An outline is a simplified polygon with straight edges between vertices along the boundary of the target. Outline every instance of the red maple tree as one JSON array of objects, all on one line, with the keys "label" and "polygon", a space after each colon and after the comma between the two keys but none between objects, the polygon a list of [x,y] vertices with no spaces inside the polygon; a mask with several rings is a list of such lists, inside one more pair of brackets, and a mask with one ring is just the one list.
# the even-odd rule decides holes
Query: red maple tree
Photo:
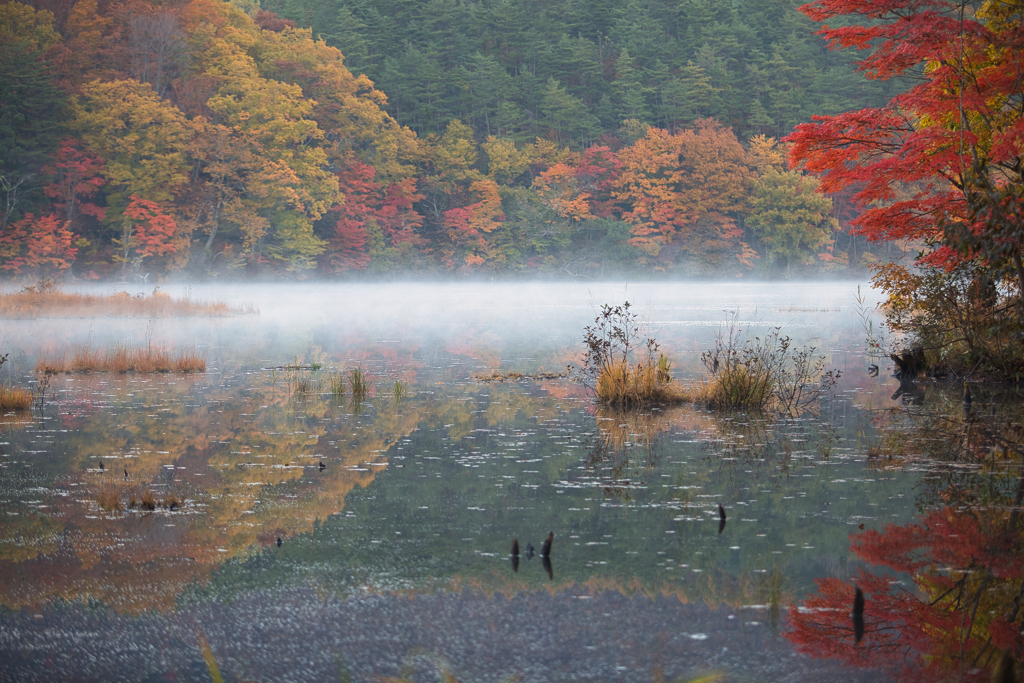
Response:
[{"label": "red maple tree", "polygon": [[356,159],[335,173],[345,201],[332,209],[338,216],[330,242],[329,270],[363,270],[369,265],[371,258],[368,252],[369,232],[371,226],[379,230],[384,244],[388,246],[417,241],[416,229],[422,224],[422,216],[413,209],[413,205],[423,197],[416,190],[416,180],[407,179],[385,186],[375,181],[376,171],[373,166]]},{"label": "red maple tree", "polygon": [[856,0],[818,0],[800,9],[812,19],[823,22],[846,16],[841,27],[824,26],[820,32],[834,48],[854,47],[870,52],[859,68],[872,80],[912,76],[917,83],[895,97],[886,106],[814,118],[813,122],[800,125],[786,140],[792,144],[791,163],[821,176],[821,192],[833,192],[856,186],[855,198],[864,212],[855,221],[857,231],[873,240],[924,239],[935,247],[922,258],[925,263],[947,264],[961,258],[980,257],[991,269],[1013,275],[1023,284],[1021,217],[1024,204],[1024,26],[1021,3],[986,2],[979,6],[946,0],[883,0],[875,3]]},{"label": "red maple tree", "polygon": [[106,212],[104,208],[86,200],[94,198],[106,182],[100,174],[104,166],[104,160],[94,154],[82,151],[80,141],[70,138],[62,141],[54,163],[43,170],[53,176],[54,181],[45,188],[45,193],[53,200],[53,206],[62,210],[67,220],[73,222],[81,214],[89,215],[101,220],[106,219]]}]

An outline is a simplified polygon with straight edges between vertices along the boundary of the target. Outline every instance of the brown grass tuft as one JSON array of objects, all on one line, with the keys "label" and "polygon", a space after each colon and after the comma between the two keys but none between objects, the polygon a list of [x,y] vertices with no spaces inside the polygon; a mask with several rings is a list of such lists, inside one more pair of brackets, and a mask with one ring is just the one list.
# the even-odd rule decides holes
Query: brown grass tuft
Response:
[{"label": "brown grass tuft", "polygon": [[0,412],[4,412],[12,410],[24,410],[29,409],[33,401],[33,397],[32,393],[24,389],[7,385],[0,385]]},{"label": "brown grass tuft", "polygon": [[100,487],[96,493],[96,501],[100,508],[108,512],[116,512],[123,510],[121,499],[120,490],[116,485],[106,484]]},{"label": "brown grass tuft", "polygon": [[702,375],[701,382],[696,391],[696,401],[718,410],[733,409],[762,409],[771,403],[776,385],[774,377],[769,373],[763,372],[759,367],[742,364],[725,364],[718,372],[708,375]]},{"label": "brown grass tuft", "polygon": [[50,374],[81,373],[87,372],[138,373],[175,372],[183,373],[206,372],[206,362],[193,347],[176,352],[166,349],[150,346],[137,346],[127,343],[120,343],[106,349],[94,348],[88,345],[80,345],[56,358],[42,358],[36,363],[35,371]]},{"label": "brown grass tuft", "polygon": [[62,291],[58,289],[28,287],[20,291],[9,293],[0,293],[0,318],[77,318],[100,317],[132,317],[155,318],[198,316],[203,317],[217,317],[258,313],[254,306],[233,307],[223,302],[196,301],[189,298],[176,299],[158,291],[150,295],[131,295],[126,292],[98,295]]},{"label": "brown grass tuft", "polygon": [[632,365],[623,359],[603,364],[598,375],[596,386],[596,392],[599,400],[610,405],[635,406],[650,403],[676,403],[690,401],[689,395],[679,387],[671,382],[666,373],[661,371],[658,363],[640,361]]},{"label": "brown grass tuft", "polygon": [[157,506],[157,502],[151,490],[145,489],[140,496],[139,505],[143,510],[150,511],[154,511]]}]

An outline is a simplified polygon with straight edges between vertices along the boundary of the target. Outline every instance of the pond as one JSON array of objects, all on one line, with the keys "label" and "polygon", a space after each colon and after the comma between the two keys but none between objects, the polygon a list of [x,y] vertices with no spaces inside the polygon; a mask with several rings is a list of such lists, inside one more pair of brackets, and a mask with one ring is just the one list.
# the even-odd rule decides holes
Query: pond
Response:
[{"label": "pond", "polygon": [[[4,381],[28,385],[36,359],[82,344],[141,343],[195,347],[208,361],[206,374],[53,375],[32,412],[0,416],[0,674],[2,680],[191,680],[282,681],[399,679],[412,681],[987,680],[1002,651],[1020,640],[1021,415],[1019,397],[977,386],[967,407],[960,383],[901,383],[864,350],[877,292],[858,303],[856,283],[743,284],[398,283],[168,286],[169,294],[254,304],[260,313],[220,319],[3,320]],[[778,328],[843,373],[833,395],[799,416],[713,412],[696,405],[624,411],[598,406],[586,388],[558,375],[581,356],[583,331],[604,303],[632,302],[670,359],[675,382],[692,386],[701,375],[700,354],[729,323],[757,335]],[[855,585],[866,593],[861,637],[852,617]],[[353,369],[368,377],[367,393],[352,395]]]}]

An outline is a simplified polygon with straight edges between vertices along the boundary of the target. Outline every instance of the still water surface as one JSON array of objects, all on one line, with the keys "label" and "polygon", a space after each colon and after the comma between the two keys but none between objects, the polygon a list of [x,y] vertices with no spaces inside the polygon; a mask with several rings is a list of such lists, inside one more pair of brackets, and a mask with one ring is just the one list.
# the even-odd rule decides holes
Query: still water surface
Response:
[{"label": "still water surface", "polygon": [[[1008,433],[1013,404],[980,395],[976,401],[987,422],[971,422],[952,388],[901,385],[885,370],[871,377],[855,284],[751,285],[483,284],[221,286],[189,289],[190,296],[256,304],[260,314],[215,320],[39,320],[2,322],[12,380],[27,383],[37,357],[83,343],[194,344],[209,361],[205,375],[82,375],[54,377],[33,414],[4,416],[0,437],[0,680],[207,680],[216,668],[227,681],[402,680],[659,681],[715,674],[722,680],[877,680],[906,678],[935,659],[896,603],[882,611],[882,593],[900,591],[920,602],[963,567],[939,567],[935,580],[922,588],[919,567],[878,547],[919,543],[936,512],[968,525],[983,548],[1017,527],[1018,473],[1013,458],[993,455]],[[580,355],[582,334],[601,304],[632,301],[672,360],[675,381],[690,385],[699,377],[699,354],[730,321],[756,335],[774,328],[813,347],[844,374],[834,398],[796,419],[710,412],[690,406],[625,412],[598,407],[584,389],[566,379],[484,381],[492,373],[561,372]],[[1011,636],[1016,613],[994,637],[958,632],[954,639],[973,653],[966,678],[984,676],[997,645]],[[362,400],[330,395],[329,378],[366,371],[374,387]],[[1012,541],[978,595],[1021,582]],[[867,637],[855,646],[851,619],[854,584],[870,587]],[[529,555],[528,544],[538,552],[549,532],[554,534],[550,559]],[[970,517],[983,501],[991,537]],[[1010,601],[997,596],[985,610],[995,614]],[[523,554],[509,557],[514,538]]]}]

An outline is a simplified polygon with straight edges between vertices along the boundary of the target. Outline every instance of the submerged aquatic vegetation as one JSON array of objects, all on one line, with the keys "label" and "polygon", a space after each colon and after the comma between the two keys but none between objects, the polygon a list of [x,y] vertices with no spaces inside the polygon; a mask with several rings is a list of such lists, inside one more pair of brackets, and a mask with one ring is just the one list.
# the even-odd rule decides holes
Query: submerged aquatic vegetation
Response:
[{"label": "submerged aquatic vegetation", "polygon": [[495,371],[486,375],[474,375],[472,379],[483,382],[499,382],[525,380],[539,380],[562,379],[568,377],[568,372],[562,372],[558,373],[544,371],[524,374],[512,371],[503,373]]},{"label": "submerged aquatic vegetation", "polygon": [[150,345],[138,346],[129,343],[119,343],[105,349],[96,348],[86,344],[79,345],[55,358],[41,357],[36,365],[35,371],[46,374],[83,373],[87,372],[136,373],[171,372],[189,373],[206,371],[206,361],[192,346],[175,352],[175,351]]},{"label": "submerged aquatic vegetation", "polygon": [[396,380],[393,389],[393,397],[396,403],[401,401],[405,399],[408,394],[408,390],[405,384],[398,380]]},{"label": "submerged aquatic vegetation", "polygon": [[0,292],[0,318],[31,318],[50,317],[73,318],[100,317],[173,317],[195,316],[210,317],[255,314],[259,311],[252,305],[232,306],[224,302],[194,300],[188,297],[177,299],[156,290],[150,295],[139,294],[134,296],[124,292],[101,295],[62,291],[58,286],[42,282],[38,285],[26,287],[16,292]]}]

